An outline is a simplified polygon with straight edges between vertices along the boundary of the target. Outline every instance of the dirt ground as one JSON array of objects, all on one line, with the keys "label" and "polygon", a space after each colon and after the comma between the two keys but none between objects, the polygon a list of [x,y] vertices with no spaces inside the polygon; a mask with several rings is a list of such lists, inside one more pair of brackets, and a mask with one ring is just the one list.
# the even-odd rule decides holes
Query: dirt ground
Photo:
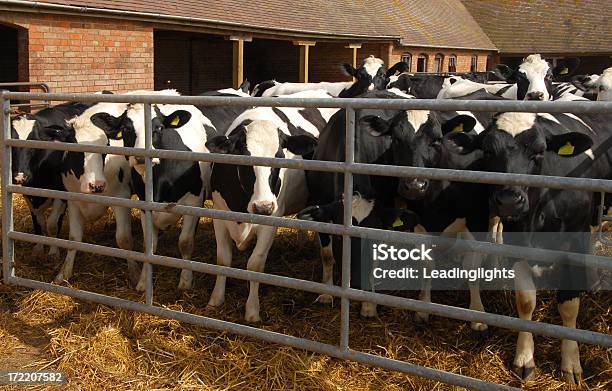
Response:
[{"label": "dirt ground", "polygon": [[[0,285],[0,369],[56,370],[65,372],[69,382],[64,386],[31,386],[26,389],[111,390],[170,390],[187,389],[212,390],[453,390],[458,388],[420,378],[352,362],[347,362],[308,352],[153,316],[90,303],[51,293]],[[493,327],[487,337],[474,335],[466,322],[432,316],[426,325],[415,322],[410,311],[379,307],[379,317],[373,320],[360,319],[357,303],[352,303],[350,345],[354,349],[530,390],[563,390],[569,388],[561,380],[559,340],[535,335],[537,373],[534,380],[522,384],[508,369],[513,357],[516,333]],[[268,286],[260,286],[262,318],[261,328],[329,343],[339,343],[339,300],[329,307],[316,304],[314,294]],[[154,267],[154,300],[156,305],[230,321],[242,323],[247,292],[247,282],[228,279],[226,304],[215,311],[205,308],[214,283],[214,275],[194,274],[194,290],[183,294],[176,293],[179,271],[162,267]],[[317,245],[313,235],[282,228],[269,255],[266,272],[320,282],[321,271]],[[144,298],[128,285],[125,260],[78,253],[70,286],[142,302]],[[612,390],[612,349],[581,344],[580,348],[586,388],[590,390]],[[601,291],[583,296],[578,328],[612,334],[612,291]],[[50,282],[61,265],[61,260],[33,256],[30,243],[16,243],[17,275]],[[215,261],[214,235],[211,220],[202,219],[197,234],[195,260],[210,263]],[[483,302],[488,312],[516,316],[512,292],[483,292]],[[114,246],[114,221],[108,217],[88,226],[84,241]],[[534,320],[560,324],[553,293],[540,293]],[[468,307],[468,292],[433,292],[433,302]],[[163,233],[160,240],[158,253],[178,257],[178,229]],[[16,199],[15,229],[31,232],[31,221],[24,203]],[[139,221],[134,217],[132,224],[137,249],[143,248]],[[244,268],[249,252],[240,253],[234,250],[235,267]],[[1,389],[18,389],[4,385]]]}]

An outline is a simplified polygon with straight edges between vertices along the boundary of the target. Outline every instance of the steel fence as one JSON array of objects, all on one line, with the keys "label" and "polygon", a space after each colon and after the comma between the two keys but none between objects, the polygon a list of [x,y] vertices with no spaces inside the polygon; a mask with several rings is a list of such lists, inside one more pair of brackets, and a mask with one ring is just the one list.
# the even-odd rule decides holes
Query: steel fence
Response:
[{"label": "steel fence", "polygon": [[[355,110],[365,108],[491,111],[601,113],[612,113],[612,102],[459,101],[443,100],[323,99],[164,96],[153,95],[45,94],[2,91],[0,95],[2,107],[0,114],[2,134],[2,210],[3,278],[5,283],[54,292],[94,302],[166,317],[332,356],[378,366],[451,384],[481,390],[516,389],[465,376],[350,349],[349,332],[349,301],[363,301],[451,318],[586,343],[612,347],[612,335],[538,322],[350,288],[350,237],[357,237],[398,242],[453,243],[457,249],[551,262],[563,254],[576,263],[612,269],[612,260],[608,257],[520,247],[468,240],[462,240],[352,226],[353,174],[412,177],[475,183],[504,184],[579,190],[606,193],[612,192],[612,180],[572,178],[367,164],[354,162]],[[152,149],[151,106],[155,104],[188,104],[218,106],[321,107],[346,109],[346,131],[345,162],[315,161],[160,150]],[[152,195],[152,162],[153,157],[159,158],[322,171],[344,173],[344,206],[343,224],[324,223],[154,202]],[[343,236],[343,250],[341,287],[310,281],[157,255],[152,252],[152,214],[158,211],[281,227],[310,230]],[[333,345],[203,316],[171,310],[153,304],[152,264],[223,276],[337,297],[341,299],[340,344]],[[93,102],[144,103],[145,149],[20,140],[11,139],[9,110],[11,99]],[[145,158],[145,200],[135,200],[106,196],[30,188],[12,185],[11,152],[12,147],[19,147],[136,156]],[[12,193],[135,208],[145,211],[144,252],[132,251],[14,231]],[[14,257],[14,240],[36,243],[143,262],[147,277],[144,303],[19,277],[15,276]]]},{"label": "steel fence", "polygon": [[[33,87],[37,88],[41,90],[45,93],[51,93],[51,88],[47,83],[41,82],[4,82],[0,84],[0,90],[6,89],[12,87]],[[37,108],[45,108],[50,106],[51,102],[47,100],[43,103],[34,104],[30,103],[20,103],[12,104],[13,111],[17,111],[23,108],[30,108],[28,109]]]}]

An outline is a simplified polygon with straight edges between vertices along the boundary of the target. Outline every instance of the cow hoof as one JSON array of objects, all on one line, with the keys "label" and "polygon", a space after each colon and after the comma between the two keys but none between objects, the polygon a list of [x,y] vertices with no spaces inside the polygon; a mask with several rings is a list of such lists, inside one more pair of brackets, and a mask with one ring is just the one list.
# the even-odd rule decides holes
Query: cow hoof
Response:
[{"label": "cow hoof", "polygon": [[473,331],[478,332],[486,332],[488,329],[488,325],[483,323],[473,322],[471,322],[470,326]]},{"label": "cow hoof", "polygon": [[490,334],[490,330],[487,328],[480,330],[471,329],[471,333],[474,339],[479,340],[485,340],[489,338]]},{"label": "cow hoof", "polygon": [[429,314],[427,313],[416,312],[414,316],[414,320],[417,322],[422,323],[427,323],[429,320]]},{"label": "cow hoof", "polygon": [[512,369],[513,371],[521,380],[526,381],[531,380],[534,378],[535,374],[535,365],[533,362],[525,365],[523,366],[515,365],[514,364]]},{"label": "cow hoof", "polygon": [[363,302],[362,303],[360,313],[360,317],[367,319],[373,318],[377,316],[377,308],[376,310],[377,305],[375,303]]},{"label": "cow hoof", "polygon": [[320,294],[315,301],[317,303],[325,305],[329,304],[333,304],[333,296],[325,294]]},{"label": "cow hoof", "polygon": [[259,323],[261,322],[261,318],[259,314],[260,313],[247,313],[246,312],[245,317],[246,322],[251,323]]},{"label": "cow hoof", "polygon": [[181,273],[180,280],[178,286],[178,290],[181,291],[186,291],[191,290],[192,286],[192,281],[193,279],[192,272],[187,270],[183,270]]},{"label": "cow hoof", "polygon": [[66,275],[65,276],[64,272],[60,272],[54,279],[53,282],[57,284],[61,284],[62,283],[66,280],[66,281],[71,277]]},{"label": "cow hoof", "polygon": [[576,371],[572,372],[562,371],[563,375],[563,378],[566,383],[575,385],[580,386],[581,386],[583,379],[581,370],[580,372],[576,372]]},{"label": "cow hoof", "polygon": [[146,289],[146,282],[140,279],[139,280],[135,288],[136,291],[139,292],[144,292]]}]

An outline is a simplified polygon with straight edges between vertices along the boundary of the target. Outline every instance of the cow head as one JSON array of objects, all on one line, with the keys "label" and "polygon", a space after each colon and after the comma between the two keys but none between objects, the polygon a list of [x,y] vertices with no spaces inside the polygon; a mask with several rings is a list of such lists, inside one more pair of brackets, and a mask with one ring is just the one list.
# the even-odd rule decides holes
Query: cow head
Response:
[{"label": "cow head", "polygon": [[[567,132],[557,123],[532,113],[501,113],[496,116],[490,126],[481,134],[471,137],[456,137],[454,142],[466,151],[478,149],[483,151],[481,163],[484,170],[496,172],[537,175],[542,173],[543,164],[554,166],[561,164],[556,158],[572,158],[586,151],[591,147],[593,142],[591,138],[585,134],[573,132]],[[499,185],[494,187],[489,200],[492,213],[508,221],[516,221],[530,211],[530,201],[528,188],[521,186]]]},{"label": "cow head", "polygon": [[[34,175],[43,166],[48,168],[52,166],[59,168],[63,153],[62,151],[46,150],[38,149],[24,148],[19,151],[14,162],[13,173],[15,183],[27,186],[34,180]],[[32,140],[52,142],[75,142],[73,129],[66,124],[62,125],[51,125],[45,126],[36,121],[31,131],[26,140]]]},{"label": "cow head", "polygon": [[559,81],[571,75],[579,65],[578,59],[571,59],[559,60],[556,67],[552,68],[550,64],[545,60],[541,58],[540,54],[533,54],[526,57],[516,70],[514,70],[503,64],[497,66],[496,73],[508,82],[517,84],[517,100],[550,100],[553,92],[553,81]]},{"label": "cow head", "polygon": [[597,100],[602,101],[612,101],[612,67],[611,67],[604,70],[601,76],[597,75],[579,75],[572,78],[572,84],[581,90],[587,92],[591,92],[597,95]]},{"label": "cow head", "polygon": [[361,67],[355,68],[351,65],[346,63],[342,65],[342,68],[347,75],[352,76],[357,80],[349,90],[345,91],[338,96],[342,97],[352,97],[367,91],[378,90],[382,90],[386,89],[390,82],[390,76],[403,72],[408,68],[408,64],[404,62],[399,62],[390,68],[386,68],[382,60],[372,55],[365,59]]},{"label": "cow head", "polygon": [[[282,158],[311,153],[318,142],[313,136],[305,134],[290,136],[281,131],[273,122],[264,120],[256,120],[251,122],[245,122],[237,127],[227,136],[217,136],[211,139],[206,143],[206,147],[213,153],[233,154],[273,158],[277,157]],[[263,166],[246,166],[238,165],[235,170],[236,175],[225,180],[240,182],[233,184],[244,199],[248,199],[245,210],[249,213],[268,215],[274,214],[278,209],[277,197],[288,170]]]},{"label": "cow head", "polygon": [[[454,131],[468,132],[475,126],[476,122],[474,118],[466,115],[459,115],[445,122],[438,113],[425,110],[409,110],[401,111],[389,120],[376,115],[368,115],[360,117],[357,125],[374,137],[391,136],[391,149],[393,164],[414,167],[439,167],[442,156],[442,141],[445,134]],[[421,199],[427,194],[429,181],[425,179],[407,178],[400,178],[397,191],[400,196],[409,199]]]}]

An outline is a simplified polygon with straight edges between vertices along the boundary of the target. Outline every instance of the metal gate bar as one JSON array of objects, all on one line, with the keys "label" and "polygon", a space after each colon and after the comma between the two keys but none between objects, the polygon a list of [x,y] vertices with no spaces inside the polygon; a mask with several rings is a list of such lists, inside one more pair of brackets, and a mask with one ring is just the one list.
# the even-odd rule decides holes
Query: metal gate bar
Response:
[{"label": "metal gate bar", "polygon": [[[355,109],[362,108],[498,111],[612,113],[612,102],[449,101],[427,100],[250,98],[195,97],[130,95],[50,94],[0,92],[2,102],[1,123],[3,130],[2,162],[3,252],[3,272],[5,282],[64,294],[82,299],[155,314],[309,350],[345,359],[350,359],[474,389],[514,389],[484,381],[352,350],[349,346],[349,314],[350,300],[369,302],[470,321],[477,321],[496,326],[612,347],[612,335],[520,319],[359,290],[350,288],[350,236],[357,236],[403,242],[423,240],[433,243],[440,239],[417,234],[393,232],[352,226],[352,174],[403,176],[479,183],[512,184],[604,192],[612,192],[612,181],[577,178],[569,178],[387,166],[354,163]],[[150,107],[152,103],[242,106],[331,107],[346,108],[345,162],[297,161],[281,159],[153,150],[151,143],[151,116]],[[151,202],[152,178],[152,157],[306,169],[344,173],[344,207],[343,225],[299,221],[288,219]],[[154,255],[151,244],[151,211],[160,211],[319,231],[343,235],[342,283],[340,287],[280,276]],[[330,345],[246,326],[153,306],[151,263],[318,293],[325,293],[341,298],[340,345]],[[145,107],[145,149],[91,146],[10,140],[10,122],[8,109],[11,99],[42,99],[93,102],[142,103]],[[11,184],[11,146],[139,156],[145,157],[145,174],[150,187],[145,189],[145,201],[20,187]],[[136,208],[145,210],[145,253],[23,233],[14,231],[12,211],[12,193],[18,193]],[[13,240],[56,245],[65,248],[140,261],[145,265],[147,287],[144,304],[14,276]],[[481,252],[507,254],[515,246],[501,246],[484,242],[452,240],[458,247]],[[527,252],[512,251],[513,256],[537,259],[558,256],[555,251],[517,248]],[[610,258],[574,254],[606,267],[611,267]]]}]

